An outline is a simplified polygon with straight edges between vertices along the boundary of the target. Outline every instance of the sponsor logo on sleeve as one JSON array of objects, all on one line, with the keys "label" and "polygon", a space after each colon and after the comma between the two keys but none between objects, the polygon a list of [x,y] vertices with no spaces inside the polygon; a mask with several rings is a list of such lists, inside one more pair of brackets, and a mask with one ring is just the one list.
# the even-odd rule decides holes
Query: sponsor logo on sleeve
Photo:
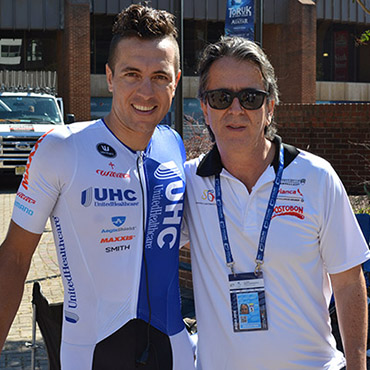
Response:
[{"label": "sponsor logo on sleeve", "polygon": [[53,219],[57,236],[57,250],[59,254],[60,262],[60,268],[65,282],[65,286],[67,298],[65,299],[64,306],[65,319],[67,322],[75,324],[79,321],[79,316],[72,311],[78,308],[78,303],[77,294],[71,270],[69,264],[67,253],[65,245],[63,232],[60,220],[58,217],[53,217]]},{"label": "sponsor logo on sleeve", "polygon": [[16,200],[15,201],[14,205],[23,212],[30,216],[33,216],[34,212],[33,210],[22,204]]},{"label": "sponsor logo on sleeve", "polygon": [[27,164],[26,166],[26,170],[23,176],[23,178],[21,184],[24,189],[28,190],[29,181],[28,183],[29,177],[29,169],[31,165],[33,158],[40,144],[43,140],[52,130],[50,130],[41,136],[35,144],[28,158]]},{"label": "sponsor logo on sleeve", "polygon": [[28,196],[27,196],[23,193],[19,191],[18,190],[17,195],[18,197],[24,201],[30,204],[35,204],[36,202],[35,200]]}]

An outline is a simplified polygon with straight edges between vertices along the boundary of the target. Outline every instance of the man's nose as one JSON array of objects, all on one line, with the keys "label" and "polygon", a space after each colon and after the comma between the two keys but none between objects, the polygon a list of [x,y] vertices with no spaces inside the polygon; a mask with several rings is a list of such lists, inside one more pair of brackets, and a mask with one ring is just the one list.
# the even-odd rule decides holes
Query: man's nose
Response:
[{"label": "man's nose", "polygon": [[154,95],[153,84],[150,78],[145,78],[140,82],[140,86],[139,86],[137,91],[139,95],[146,98],[150,97]]},{"label": "man's nose", "polygon": [[240,103],[238,97],[234,97],[232,103],[229,108],[229,111],[237,113],[242,112],[243,112],[243,108]]}]

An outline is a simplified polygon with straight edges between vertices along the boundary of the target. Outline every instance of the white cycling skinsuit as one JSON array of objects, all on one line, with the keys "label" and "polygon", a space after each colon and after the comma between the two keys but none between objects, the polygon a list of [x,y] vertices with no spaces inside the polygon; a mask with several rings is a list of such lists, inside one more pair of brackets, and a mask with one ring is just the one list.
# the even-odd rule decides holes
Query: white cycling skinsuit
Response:
[{"label": "white cycling skinsuit", "polygon": [[[64,306],[61,360],[63,369],[91,369],[97,360],[95,351],[98,343],[109,337],[135,318],[148,322],[166,336],[172,364],[169,369],[188,370],[193,368],[193,357],[190,342],[182,320],[178,281],[178,250],[184,198],[185,182],[183,167],[185,152],[180,137],[167,126],[158,126],[144,152],[135,152],[120,142],[107,127],[103,120],[73,124],[56,129],[40,138],[29,158],[28,165],[17,195],[12,219],[20,226],[33,233],[42,233],[48,217],[50,216],[64,287]],[[116,343],[123,349],[127,343]]]}]

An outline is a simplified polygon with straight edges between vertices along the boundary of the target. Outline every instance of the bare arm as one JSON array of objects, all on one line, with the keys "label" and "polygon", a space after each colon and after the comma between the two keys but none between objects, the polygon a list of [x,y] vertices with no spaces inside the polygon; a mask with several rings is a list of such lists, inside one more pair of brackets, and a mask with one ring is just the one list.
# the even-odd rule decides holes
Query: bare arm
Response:
[{"label": "bare arm", "polygon": [[344,347],[345,355],[347,363],[347,370],[366,370],[366,359],[367,337],[368,320],[367,307],[367,298],[365,281],[361,267],[361,264],[349,270],[336,274],[330,275],[335,298],[338,318],[340,331]]},{"label": "bare arm", "polygon": [[24,284],[30,265],[33,254],[42,235],[28,232],[12,221],[11,221],[8,233],[6,239],[0,247],[0,354],[6,339],[6,338],[19,306],[22,298],[24,288]]}]

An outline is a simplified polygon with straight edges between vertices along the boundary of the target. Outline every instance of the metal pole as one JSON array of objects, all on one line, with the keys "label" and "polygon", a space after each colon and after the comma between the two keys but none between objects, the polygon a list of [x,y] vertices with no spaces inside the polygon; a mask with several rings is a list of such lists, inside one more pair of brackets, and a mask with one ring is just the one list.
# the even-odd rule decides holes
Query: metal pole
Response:
[{"label": "metal pole", "polygon": [[183,0],[175,0],[175,9],[174,14],[176,17],[176,24],[178,31],[178,38],[180,53],[180,67],[182,70],[182,75],[179,81],[176,92],[174,104],[175,110],[175,129],[182,138],[183,136],[183,82],[182,84],[184,71],[183,62]]},{"label": "metal pole", "polygon": [[255,40],[262,48],[263,38],[263,28],[264,8],[264,0],[256,0],[256,7],[255,11],[256,17],[256,25]]}]

